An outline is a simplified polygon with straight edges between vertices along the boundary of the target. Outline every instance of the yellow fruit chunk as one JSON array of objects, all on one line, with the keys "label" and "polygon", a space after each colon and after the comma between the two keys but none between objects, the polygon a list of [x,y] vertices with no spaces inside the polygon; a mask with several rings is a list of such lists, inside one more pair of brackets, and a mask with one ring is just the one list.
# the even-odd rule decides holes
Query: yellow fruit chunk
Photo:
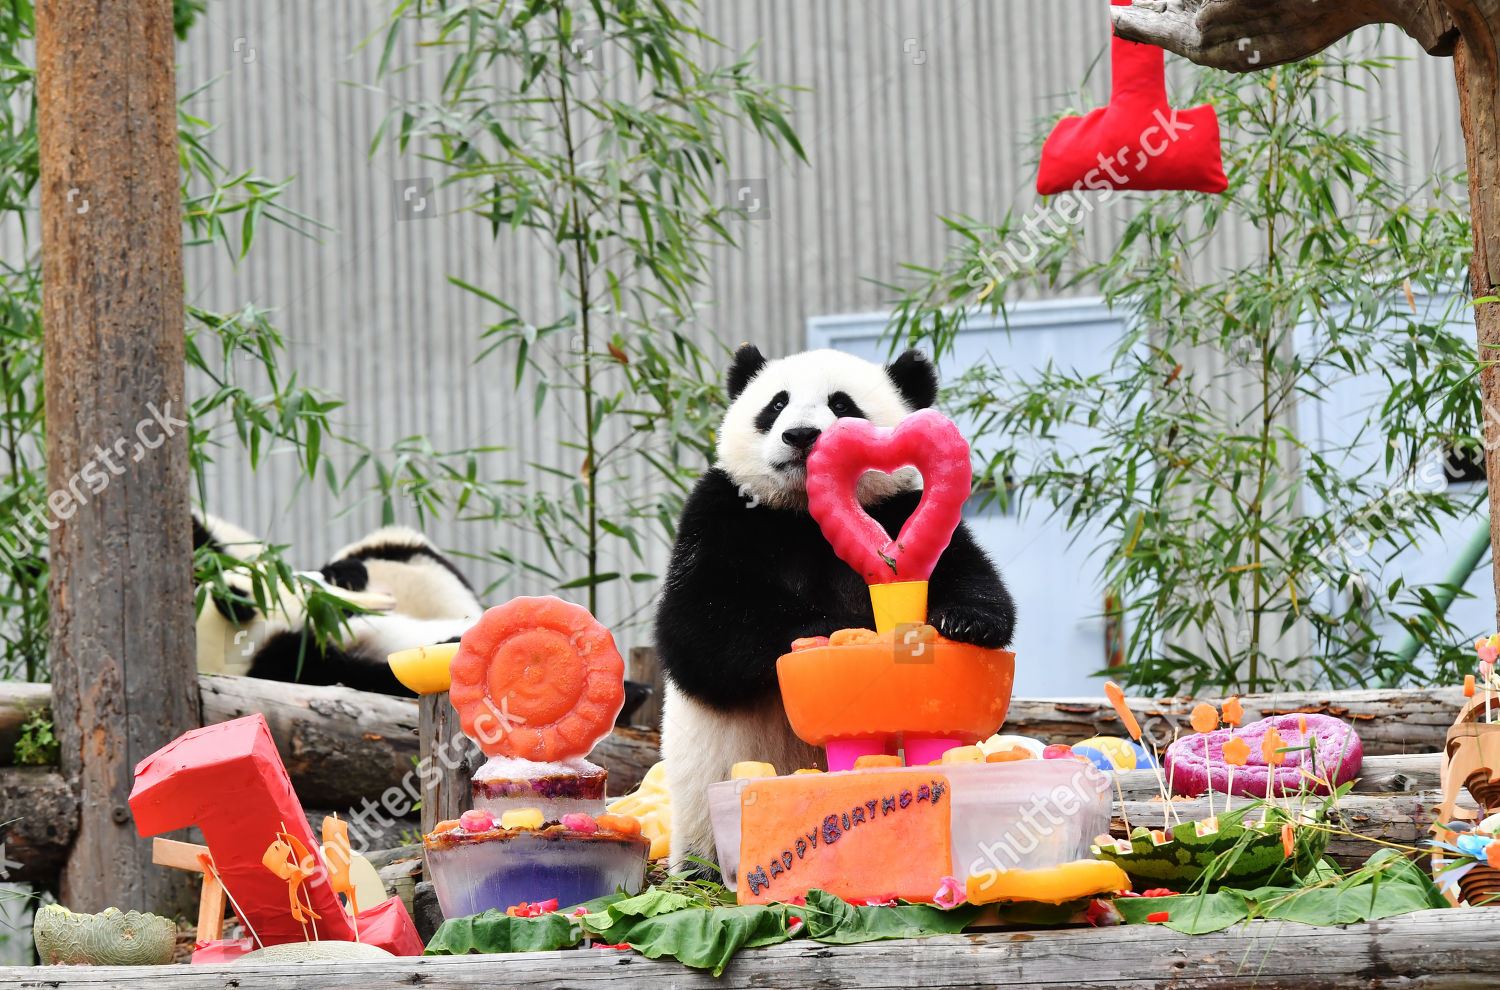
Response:
[{"label": "yellow fruit chunk", "polygon": [[540,829],[544,822],[542,810],[535,808],[524,808],[504,812],[500,820],[501,827],[507,829]]},{"label": "yellow fruit chunk", "polygon": [[830,634],[829,646],[840,646],[865,644],[879,642],[879,637],[877,631],[859,628],[839,629]]},{"label": "yellow fruit chunk", "polygon": [[731,779],[753,779],[778,776],[774,766],[769,763],[752,761],[742,761],[733,765],[731,769]]},{"label": "yellow fruit chunk", "polygon": [[940,760],[940,764],[951,764],[971,762],[984,762],[985,756],[978,745],[970,745],[951,748],[943,753]]},{"label": "yellow fruit chunk", "polygon": [[450,664],[459,647],[460,643],[444,643],[404,650],[388,655],[388,663],[395,677],[405,686],[421,695],[445,692],[450,689]]},{"label": "yellow fruit chunk", "polygon": [[[816,768],[802,768],[794,771],[792,775],[801,775],[820,774],[824,772]],[[858,765],[858,761],[856,761],[856,768]]]},{"label": "yellow fruit chunk", "polygon": [[900,767],[904,765],[900,756],[881,754],[870,754],[856,758],[853,769],[885,768]]},{"label": "yellow fruit chunk", "polygon": [[636,790],[608,804],[607,809],[612,814],[632,816],[640,821],[642,834],[651,840],[650,858],[654,860],[668,857],[670,853],[671,815],[670,799],[666,787],[664,763],[656,763],[646,774]]},{"label": "yellow fruit chunk", "polygon": [[1074,861],[1048,868],[1007,870],[992,869],[968,876],[966,884],[967,899],[972,903],[1017,902],[1036,902],[1056,905],[1094,895],[1130,890],[1131,880],[1117,864],[1101,860],[1088,859]]}]

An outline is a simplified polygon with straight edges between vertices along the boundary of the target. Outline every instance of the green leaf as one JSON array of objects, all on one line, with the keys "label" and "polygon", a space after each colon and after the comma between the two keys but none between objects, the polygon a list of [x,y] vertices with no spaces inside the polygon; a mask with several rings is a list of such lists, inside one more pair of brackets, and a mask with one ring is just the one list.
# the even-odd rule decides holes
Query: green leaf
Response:
[{"label": "green leaf", "polygon": [[556,950],[577,945],[582,939],[582,929],[571,917],[559,912],[532,917],[515,917],[494,909],[473,916],[446,920],[438,929],[424,951],[424,955],[456,955],[474,953],[502,953]]},{"label": "green leaf", "polygon": [[980,909],[976,906],[967,905],[948,911],[926,904],[899,904],[889,907],[855,906],[825,891],[814,889],[807,894],[805,909],[800,912],[807,924],[806,934],[811,939],[832,944],[849,944],[884,939],[913,938],[957,933],[973,921]]},{"label": "green leaf", "polygon": [[756,905],[696,907],[683,895],[654,888],[636,897],[614,903],[604,912],[582,916],[581,926],[596,938],[611,944],[627,943],[649,958],[671,957],[691,967],[710,970],[717,978],[738,950],[781,943],[790,939],[787,920],[790,909],[782,905]]}]

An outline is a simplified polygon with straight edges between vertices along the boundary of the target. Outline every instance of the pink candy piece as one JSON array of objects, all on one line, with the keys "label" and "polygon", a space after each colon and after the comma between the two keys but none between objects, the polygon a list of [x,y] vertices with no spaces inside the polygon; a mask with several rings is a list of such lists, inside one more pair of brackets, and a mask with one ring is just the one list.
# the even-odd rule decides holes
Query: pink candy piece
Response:
[{"label": "pink candy piece", "polygon": [[[808,507],[837,555],[857,571],[870,584],[927,580],[961,519],[962,505],[970,493],[972,474],[968,446],[954,422],[934,410],[924,409],[907,416],[894,429],[878,427],[863,419],[839,419],[821,434],[808,458]],[[923,479],[923,492],[918,506],[894,540],[862,507],[857,496],[858,481],[868,471],[893,472],[903,467],[916,467]]]},{"label": "pink candy piece", "polygon": [[560,822],[563,827],[569,830],[582,833],[592,833],[598,830],[598,823],[593,817],[585,813],[570,813],[562,816]]},{"label": "pink candy piece", "polygon": [[461,827],[470,832],[480,832],[490,830],[495,825],[495,818],[489,811],[481,810],[471,810],[463,813],[459,819]]}]

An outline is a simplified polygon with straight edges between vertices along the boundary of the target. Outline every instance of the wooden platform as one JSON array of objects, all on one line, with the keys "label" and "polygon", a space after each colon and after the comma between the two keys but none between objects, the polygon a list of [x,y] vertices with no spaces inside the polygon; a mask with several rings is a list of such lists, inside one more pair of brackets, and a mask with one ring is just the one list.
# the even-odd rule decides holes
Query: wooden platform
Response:
[{"label": "wooden platform", "polygon": [[318,990],[338,986],[377,990],[501,987],[519,990],[598,988],[776,988],[780,990],[868,990],[872,988],[1093,988],[1113,990],[1251,988],[1258,990],[1363,990],[1374,987],[1400,987],[1404,990],[1490,990],[1500,984],[1500,952],[1494,951],[1492,934],[1500,929],[1500,907],[1425,912],[1340,928],[1319,928],[1280,922],[1257,922],[1216,934],[1187,937],[1158,926],[991,933],[833,947],[805,940],[740,953],[720,979],[669,960],[651,961],[631,951],[588,949],[541,953],[270,966],[119,968],[0,968],[0,987],[97,990],[141,983],[160,990]]}]

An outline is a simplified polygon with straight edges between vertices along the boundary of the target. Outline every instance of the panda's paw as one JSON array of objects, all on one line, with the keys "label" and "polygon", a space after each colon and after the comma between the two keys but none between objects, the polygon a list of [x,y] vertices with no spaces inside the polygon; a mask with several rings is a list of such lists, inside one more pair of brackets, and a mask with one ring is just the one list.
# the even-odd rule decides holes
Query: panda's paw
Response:
[{"label": "panda's paw", "polygon": [[955,605],[935,610],[929,616],[929,621],[941,636],[954,641],[991,649],[999,649],[1009,645],[1014,622],[988,611],[970,606]]}]

